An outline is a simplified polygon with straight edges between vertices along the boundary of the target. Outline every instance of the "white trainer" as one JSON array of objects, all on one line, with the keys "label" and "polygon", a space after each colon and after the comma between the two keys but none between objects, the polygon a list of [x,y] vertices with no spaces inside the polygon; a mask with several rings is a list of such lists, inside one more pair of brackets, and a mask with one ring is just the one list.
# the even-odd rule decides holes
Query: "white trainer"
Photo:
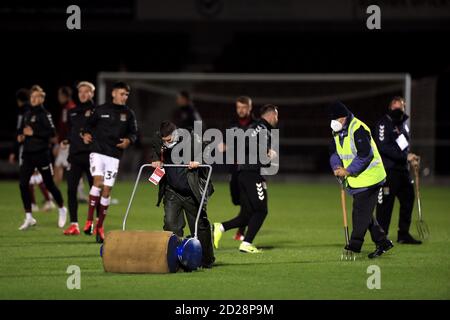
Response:
[{"label": "white trainer", "polygon": [[67,217],[67,209],[64,207],[60,208],[59,207],[59,211],[58,226],[59,228],[63,228],[65,226]]},{"label": "white trainer", "polygon": [[39,210],[39,206],[36,204],[32,204],[32,212],[38,212]]},{"label": "white trainer", "polygon": [[22,231],[25,230],[31,227],[36,225],[37,223],[37,221],[33,218],[27,218],[23,221],[25,222],[18,228]]}]

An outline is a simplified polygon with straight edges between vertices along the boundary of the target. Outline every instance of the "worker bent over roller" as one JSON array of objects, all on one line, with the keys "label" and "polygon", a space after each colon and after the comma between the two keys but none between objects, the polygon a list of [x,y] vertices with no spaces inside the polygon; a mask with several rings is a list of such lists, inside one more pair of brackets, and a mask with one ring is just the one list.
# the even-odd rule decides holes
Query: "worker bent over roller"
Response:
[{"label": "worker bent over roller", "polygon": [[[190,160],[188,168],[166,167],[164,175],[159,183],[158,206],[163,199],[165,213],[164,218],[164,230],[174,232],[177,236],[182,237],[185,224],[184,216],[186,216],[192,235],[194,234],[196,218],[203,191],[206,185],[206,179],[207,169],[198,167],[200,163]],[[168,121],[161,122],[157,140],[153,147],[154,151],[152,165],[154,168],[161,167],[165,164],[173,164],[172,157],[172,152],[177,144],[181,141],[179,131],[174,124]],[[207,187],[207,193],[199,219],[198,226],[198,238],[201,244],[203,253],[202,262],[202,268],[211,268],[215,260],[213,251],[210,222],[207,217],[206,208],[207,198],[214,192],[211,182]],[[196,137],[192,133],[191,138],[192,143]]]}]

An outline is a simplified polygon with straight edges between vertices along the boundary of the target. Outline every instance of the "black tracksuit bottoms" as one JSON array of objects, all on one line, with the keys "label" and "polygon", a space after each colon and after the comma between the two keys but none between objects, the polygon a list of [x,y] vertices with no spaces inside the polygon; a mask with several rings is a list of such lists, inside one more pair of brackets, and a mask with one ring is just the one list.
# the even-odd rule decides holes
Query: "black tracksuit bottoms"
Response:
[{"label": "black tracksuit bottoms", "polygon": [[67,171],[68,197],[68,202],[70,218],[71,222],[74,223],[78,222],[78,206],[77,191],[79,183],[83,173],[85,173],[88,181],[89,187],[91,187],[93,183],[93,179],[91,175],[90,170],[89,153],[78,153],[80,154],[70,155],[68,160],[71,165]]},{"label": "black tracksuit bottoms", "polygon": [[378,221],[383,229],[388,234],[394,204],[396,196],[399,200],[400,206],[398,233],[403,234],[409,233],[409,229],[411,224],[411,219],[414,206],[414,200],[415,198],[413,184],[408,171],[406,170],[387,170],[387,178],[383,188],[383,194],[382,201],[379,202],[377,206],[376,216]]},{"label": "black tracksuit bottoms", "polygon": [[350,249],[356,252],[360,252],[364,241],[365,233],[369,230],[373,242],[378,246],[386,240],[386,235],[374,216],[374,210],[376,205],[380,187],[372,187],[353,196],[353,201],[352,222],[353,228],[349,245]]},{"label": "black tracksuit bottoms", "polygon": [[240,171],[238,177],[239,189],[240,195],[241,213],[236,217],[222,224],[225,230],[229,230],[234,228],[238,228],[248,226],[244,241],[252,243],[256,235],[263,224],[268,212],[267,190],[265,180],[259,173],[259,171]]},{"label": "black tracksuit bottoms", "polygon": [[53,178],[53,169],[50,154],[48,150],[29,153],[23,153],[22,158],[22,162],[19,170],[20,190],[25,212],[31,213],[31,197],[29,183],[31,177],[36,169],[41,173],[44,184],[53,197],[59,207],[63,207],[63,199],[60,191],[55,184]]},{"label": "black tracksuit bottoms", "polygon": [[[164,223],[163,230],[175,233],[178,237],[183,237],[183,229],[185,225],[183,214],[184,210],[192,236],[194,235],[196,218],[198,212],[199,204],[194,195],[182,195],[167,186],[164,195]],[[212,241],[211,226],[205,210],[201,210],[198,226],[198,238],[202,246],[203,255],[202,260],[202,265],[211,265],[215,260]]]},{"label": "black tracksuit bottoms", "polygon": [[[238,175],[239,177],[239,171],[235,170],[234,169],[232,173],[231,174],[229,186],[230,188],[230,192],[232,200],[232,203],[236,206],[240,206],[240,210],[238,214],[239,215],[245,215],[248,213],[241,207],[240,200],[240,193]],[[243,226],[239,227],[238,232],[242,235],[244,235],[246,227],[247,226]]]}]

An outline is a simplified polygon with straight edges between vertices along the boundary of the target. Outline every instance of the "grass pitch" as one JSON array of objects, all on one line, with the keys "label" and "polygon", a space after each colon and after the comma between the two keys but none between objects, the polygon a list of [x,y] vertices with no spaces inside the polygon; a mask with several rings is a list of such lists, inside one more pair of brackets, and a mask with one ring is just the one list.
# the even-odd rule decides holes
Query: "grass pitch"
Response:
[{"label": "grass pitch", "polygon": [[[48,213],[39,212],[34,215],[38,222],[37,226],[25,232],[18,231],[23,215],[17,182],[1,182],[0,187],[1,200],[0,207],[0,299],[369,299],[450,299],[450,188],[424,187],[422,191],[424,216],[431,230],[431,238],[422,246],[396,245],[389,253],[376,260],[369,260],[366,255],[375,248],[368,235],[363,248],[362,260],[354,262],[341,262],[340,257],[344,242],[338,185],[334,184],[281,184],[269,183],[269,215],[255,241],[256,245],[264,249],[264,253],[253,255],[239,253],[237,242],[231,239],[235,231],[228,231],[222,239],[221,248],[215,252],[217,264],[215,268],[196,272],[161,275],[129,275],[104,273],[98,245],[93,238],[83,235],[75,237],[62,236],[62,230],[56,227],[57,216],[56,211]],[[137,195],[128,223],[129,229],[162,230],[163,209],[155,207],[157,187],[143,183]],[[208,211],[211,222],[223,221],[234,216],[239,210],[231,204],[228,185],[216,183],[216,191],[209,204]],[[121,203],[111,206],[105,225],[106,230],[119,230],[133,184],[121,181],[112,192]],[[68,290],[66,284],[68,275],[66,271],[71,264],[81,267],[81,290]],[[381,272],[381,289],[368,290],[367,285],[369,265],[379,265]],[[396,205],[391,231],[392,240],[396,241],[396,227],[398,219],[398,205]],[[82,228],[86,215],[86,205],[80,205],[80,224]],[[417,235],[413,225],[412,234]],[[347,207],[351,209],[351,199]]]}]

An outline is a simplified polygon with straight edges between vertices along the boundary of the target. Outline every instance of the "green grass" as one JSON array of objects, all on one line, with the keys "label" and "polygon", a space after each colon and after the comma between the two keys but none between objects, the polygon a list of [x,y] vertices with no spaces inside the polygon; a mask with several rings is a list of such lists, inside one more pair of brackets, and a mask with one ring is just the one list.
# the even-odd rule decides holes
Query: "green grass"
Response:
[{"label": "green grass", "polygon": [[[98,245],[93,238],[83,235],[76,237],[65,237],[56,226],[56,212],[35,214],[39,225],[24,233],[17,230],[23,219],[17,182],[2,182],[0,186],[2,198],[0,209],[0,299],[229,299],[450,299],[450,188],[424,187],[422,192],[425,217],[433,236],[422,246],[396,245],[389,253],[377,260],[370,260],[365,257],[374,247],[368,236],[363,249],[364,259],[354,262],[341,262],[339,258],[343,244],[342,219],[337,185],[317,184],[269,184],[269,214],[263,227],[255,240],[255,244],[264,248],[264,253],[257,255],[243,254],[237,251],[238,243],[232,239],[234,230],[224,234],[220,249],[216,251],[217,265],[214,269],[195,272],[160,275],[130,275],[104,273]],[[152,184],[141,185],[129,221],[129,229],[158,230],[162,228],[163,209],[155,207],[156,189]],[[209,215],[211,222],[222,221],[235,215],[238,209],[231,205],[227,184],[216,184],[216,191],[209,204]],[[128,198],[131,192],[132,183],[120,182],[112,193],[121,201],[109,210],[106,226],[107,230],[120,229]],[[81,290],[68,290],[66,286],[67,276],[66,270],[69,265],[78,265],[81,269]],[[366,285],[367,277],[367,266],[377,264],[381,269],[381,290],[369,290]],[[391,234],[395,235],[395,228],[398,217],[396,205]],[[84,224],[86,205],[80,207],[80,222]]]}]

